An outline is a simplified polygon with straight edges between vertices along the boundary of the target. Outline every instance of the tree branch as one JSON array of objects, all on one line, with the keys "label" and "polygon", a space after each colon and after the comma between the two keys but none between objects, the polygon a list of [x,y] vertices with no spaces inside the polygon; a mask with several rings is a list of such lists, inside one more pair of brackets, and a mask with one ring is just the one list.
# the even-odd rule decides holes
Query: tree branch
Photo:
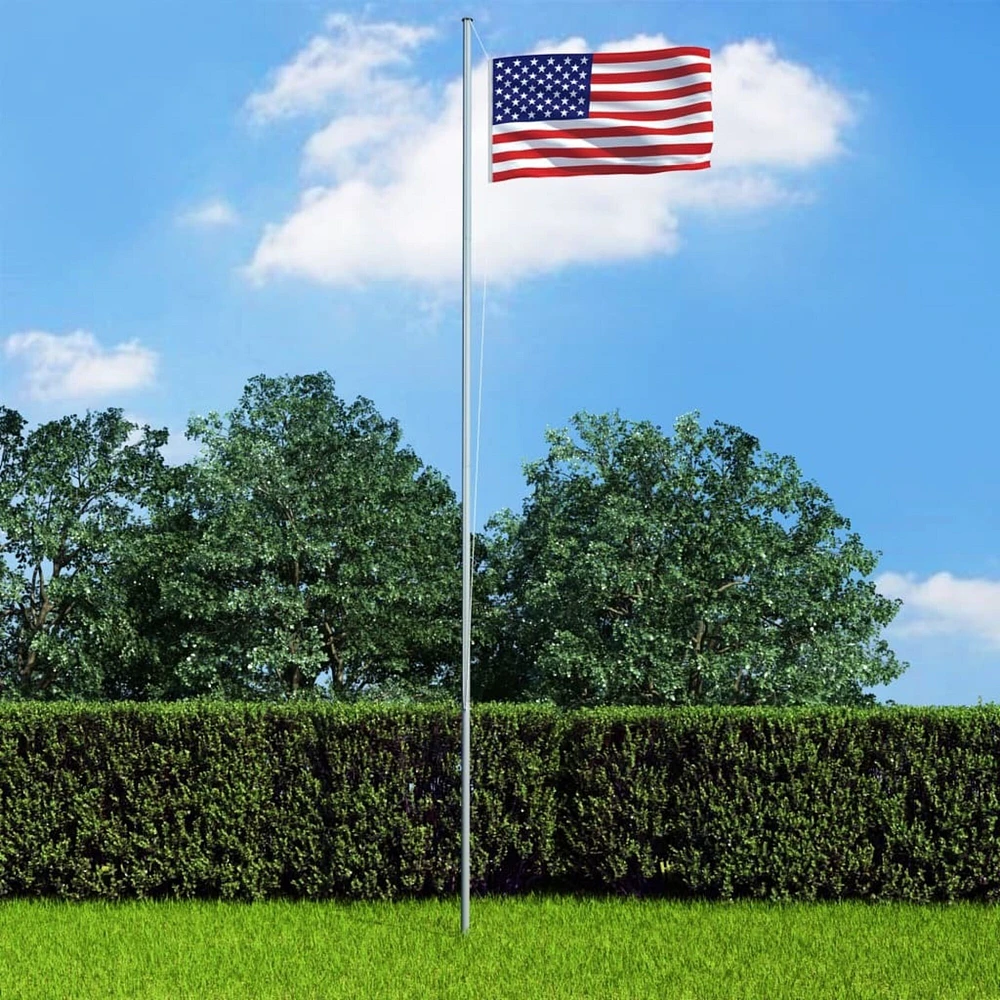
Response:
[{"label": "tree branch", "polygon": [[334,633],[329,623],[324,619],[321,624],[321,628],[326,636],[325,646],[328,651],[330,659],[333,661],[337,668],[336,675],[339,686],[343,689],[346,684],[346,671],[341,656],[336,647]]},{"label": "tree branch", "polygon": [[707,631],[707,623],[705,620],[701,619],[698,624],[698,628],[696,634],[692,640],[692,647],[696,654],[700,654],[703,640]]}]

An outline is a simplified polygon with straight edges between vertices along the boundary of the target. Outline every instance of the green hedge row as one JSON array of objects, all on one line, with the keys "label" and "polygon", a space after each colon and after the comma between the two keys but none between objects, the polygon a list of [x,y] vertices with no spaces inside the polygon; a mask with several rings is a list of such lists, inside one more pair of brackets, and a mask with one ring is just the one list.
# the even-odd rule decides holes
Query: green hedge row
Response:
[{"label": "green hedge row", "polygon": [[[915,901],[1000,900],[1000,708],[964,709],[610,709],[569,712],[539,706],[476,705],[472,722],[472,880],[474,893],[553,889],[721,899],[893,899]],[[0,703],[0,896],[64,898],[380,899],[457,893],[460,843],[460,714],[440,706],[195,703],[106,705]]]}]

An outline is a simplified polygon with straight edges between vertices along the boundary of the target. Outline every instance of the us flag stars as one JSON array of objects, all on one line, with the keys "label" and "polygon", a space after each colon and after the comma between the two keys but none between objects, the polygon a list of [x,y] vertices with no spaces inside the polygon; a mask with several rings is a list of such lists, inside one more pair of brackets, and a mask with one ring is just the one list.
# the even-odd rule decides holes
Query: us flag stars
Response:
[{"label": "us flag stars", "polygon": [[590,110],[590,89],[593,59],[591,54],[561,55],[553,54],[493,59],[493,124],[500,124],[513,122],[587,118]]}]

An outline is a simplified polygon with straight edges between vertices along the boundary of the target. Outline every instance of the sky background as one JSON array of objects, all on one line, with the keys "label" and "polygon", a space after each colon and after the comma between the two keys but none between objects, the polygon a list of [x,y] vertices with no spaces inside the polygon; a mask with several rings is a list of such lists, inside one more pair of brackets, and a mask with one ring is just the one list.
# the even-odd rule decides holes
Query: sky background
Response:
[{"label": "sky background", "polygon": [[461,490],[461,16],[470,15],[490,55],[690,44],[712,49],[715,120],[713,167],[693,174],[485,182],[485,62],[474,39],[474,380],[478,382],[480,334],[485,329],[477,527],[502,506],[519,510],[527,492],[520,465],[545,454],[544,432],[586,409],[671,426],[685,411],[738,425],[758,437],[765,451],[792,455],[881,559],[876,576],[881,591],[905,602],[886,638],[910,669],[876,696],[909,705],[971,705],[1000,698],[1000,491],[996,439],[1000,115],[994,66],[1000,4],[543,2],[322,4],[309,2],[90,3],[0,0],[0,401],[36,422],[117,405],[138,422],[170,428],[169,460],[193,457],[183,433],[190,414],[231,410],[250,376],[330,371],[343,399],[363,395],[401,423],[406,443]]}]

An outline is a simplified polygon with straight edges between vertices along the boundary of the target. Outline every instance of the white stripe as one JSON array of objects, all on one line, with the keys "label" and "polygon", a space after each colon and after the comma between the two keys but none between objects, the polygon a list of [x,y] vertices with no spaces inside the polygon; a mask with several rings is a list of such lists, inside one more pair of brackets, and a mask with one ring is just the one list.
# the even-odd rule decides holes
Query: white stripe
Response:
[{"label": "white stripe", "polygon": [[[556,119],[537,121],[525,121],[497,124],[493,125],[492,132],[496,135],[527,130],[585,129],[601,129],[609,127],[609,121],[598,119]],[[664,123],[664,127],[670,127],[697,122],[713,121],[713,116],[711,111],[699,111]],[[656,127],[656,122],[637,121],[624,123],[638,127]]]},{"label": "white stripe", "polygon": [[494,145],[492,153],[501,153],[534,149],[603,148],[612,149],[619,146],[660,145],[676,144],[709,143],[713,142],[713,132],[705,132],[688,135],[672,136],[631,136],[597,137],[587,139],[551,137],[514,142],[507,142]]},{"label": "white stripe", "polygon": [[711,83],[711,73],[694,73],[685,77],[633,83],[606,83],[596,82],[592,83],[592,90],[600,91],[605,90],[642,93],[652,90],[656,91],[676,89],[702,83]]},{"label": "white stripe", "polygon": [[690,104],[699,104],[712,99],[712,92],[708,90],[702,90],[695,94],[687,94],[683,97],[672,97],[668,100],[662,99],[647,101],[638,101],[630,99],[626,101],[590,101],[590,113],[612,111],[657,111],[663,108],[683,108]]},{"label": "white stripe", "polygon": [[700,154],[698,155],[677,155],[616,157],[612,156],[584,158],[564,157],[559,156],[506,161],[493,164],[493,174],[497,176],[508,171],[529,168],[562,167],[602,165],[622,165],[627,164],[661,166],[709,162],[712,154]]},{"label": "white stripe", "polygon": [[590,112],[591,116],[603,114],[612,115],[619,112],[636,111],[654,111],[680,109],[690,105],[697,104],[712,100],[711,92],[702,92],[683,97],[666,100],[641,101],[637,100],[610,101],[606,102],[600,101],[590,103]]}]

